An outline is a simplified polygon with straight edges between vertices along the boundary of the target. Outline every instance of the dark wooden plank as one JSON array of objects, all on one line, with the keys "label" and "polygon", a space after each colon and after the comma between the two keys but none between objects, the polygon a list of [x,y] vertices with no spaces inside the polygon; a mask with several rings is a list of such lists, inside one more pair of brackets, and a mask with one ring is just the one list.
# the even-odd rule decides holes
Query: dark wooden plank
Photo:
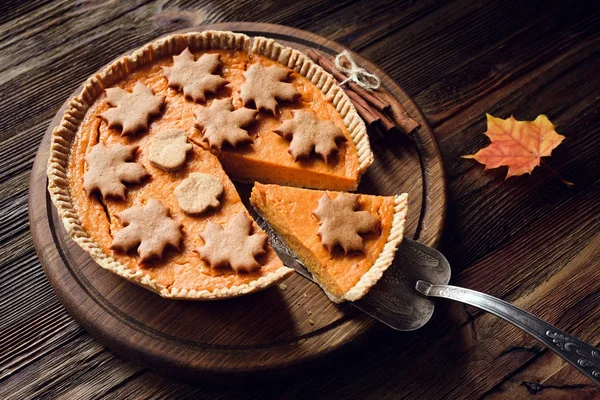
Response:
[{"label": "dark wooden plank", "polygon": [[4,24],[9,22],[12,23],[20,17],[51,3],[51,0],[37,0],[39,1],[17,2],[3,2],[0,6],[0,23]]},{"label": "dark wooden plank", "polygon": [[[61,346],[60,356],[49,354],[35,361],[31,368],[19,372],[0,386],[0,396],[5,399],[42,398],[57,398],[63,396],[67,398],[89,398],[100,396],[106,391],[110,391],[113,386],[117,386],[141,369],[138,365],[123,362],[112,355],[87,335],[80,334],[75,336],[71,336],[69,342]],[[68,375],[63,372],[65,364],[70,364]]]}]

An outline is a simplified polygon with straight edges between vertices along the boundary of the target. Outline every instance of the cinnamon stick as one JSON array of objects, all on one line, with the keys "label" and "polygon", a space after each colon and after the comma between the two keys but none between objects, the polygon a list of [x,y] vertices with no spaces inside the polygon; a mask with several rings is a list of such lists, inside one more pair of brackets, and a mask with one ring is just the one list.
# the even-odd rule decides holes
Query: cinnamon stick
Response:
[{"label": "cinnamon stick", "polygon": [[385,114],[374,107],[370,107],[367,101],[352,90],[348,89],[344,89],[345,92],[354,104],[358,112],[358,105],[366,110],[369,114],[369,119],[364,119],[368,126],[376,122],[380,122],[385,132],[387,132],[397,127],[396,126],[395,123]]},{"label": "cinnamon stick", "polygon": [[375,110],[369,106],[365,99],[361,98],[358,94],[351,90],[346,89],[345,92],[348,96],[354,105],[358,113],[368,126],[374,123],[379,121],[381,119],[374,112]]},{"label": "cinnamon stick", "polygon": [[[406,110],[388,91],[383,88],[370,92],[359,86],[353,82],[349,82],[344,89],[346,93],[353,102],[358,113],[365,121],[367,125],[371,125],[376,122],[380,123],[385,132],[398,128],[407,134],[411,133],[415,128],[419,126],[418,122],[411,118]],[[347,76],[336,69],[334,61],[326,57],[317,51],[311,49],[307,53],[310,59],[319,65],[326,71],[332,74],[337,81],[341,82],[347,79]]]},{"label": "cinnamon stick", "polygon": [[407,134],[411,133],[415,129],[421,125],[418,122],[412,118],[408,112],[400,102],[396,101],[392,94],[386,90],[381,88],[375,93],[383,100],[389,102],[390,106],[389,113],[392,118],[401,129],[403,131]]},{"label": "cinnamon stick", "polygon": [[386,115],[380,111],[376,109],[373,109],[373,114],[379,117],[379,121],[381,124],[385,132],[388,132],[394,129],[397,129],[397,126],[395,122]]},{"label": "cinnamon stick", "polygon": [[[347,79],[348,77],[335,68],[334,62],[315,50],[308,50],[307,55],[325,70],[333,75],[335,79],[341,82]],[[384,111],[391,106],[387,103],[382,101],[368,91],[362,88],[353,82],[348,82],[348,87],[354,91],[371,104],[381,111]]]}]

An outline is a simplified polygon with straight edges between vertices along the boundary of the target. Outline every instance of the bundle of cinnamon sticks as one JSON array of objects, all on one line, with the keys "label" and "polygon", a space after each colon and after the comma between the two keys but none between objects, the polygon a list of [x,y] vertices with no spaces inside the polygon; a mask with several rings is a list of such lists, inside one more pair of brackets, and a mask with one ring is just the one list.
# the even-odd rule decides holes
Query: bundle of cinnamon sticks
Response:
[{"label": "bundle of cinnamon sticks", "polygon": [[[382,130],[385,133],[395,130],[399,130],[409,135],[413,130],[419,126],[418,122],[411,118],[406,109],[386,90],[382,87],[376,90],[372,91],[367,90],[350,81],[342,86],[345,92],[353,103],[358,113],[364,120],[371,132],[380,135]],[[333,75],[335,79],[339,82],[345,81],[348,77],[337,69],[333,60],[315,50],[309,50],[307,54],[311,60],[319,65],[326,71]]]}]

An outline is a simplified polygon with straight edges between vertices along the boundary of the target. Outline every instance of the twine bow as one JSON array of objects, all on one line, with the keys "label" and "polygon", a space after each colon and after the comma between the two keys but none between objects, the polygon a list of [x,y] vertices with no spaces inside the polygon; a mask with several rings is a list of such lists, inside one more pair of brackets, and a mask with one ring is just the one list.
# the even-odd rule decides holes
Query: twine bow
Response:
[{"label": "twine bow", "polygon": [[349,77],[339,84],[343,85],[351,81],[366,90],[377,90],[380,86],[380,79],[375,75],[358,65],[352,58],[347,49],[335,56],[334,64],[336,69],[348,76]]}]

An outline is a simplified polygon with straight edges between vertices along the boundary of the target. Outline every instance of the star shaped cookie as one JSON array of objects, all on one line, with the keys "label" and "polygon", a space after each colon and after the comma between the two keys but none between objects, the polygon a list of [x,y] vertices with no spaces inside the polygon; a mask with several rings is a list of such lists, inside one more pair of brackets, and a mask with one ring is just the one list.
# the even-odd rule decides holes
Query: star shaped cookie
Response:
[{"label": "star shaped cookie", "polygon": [[335,246],[340,246],[346,255],[349,251],[364,251],[364,246],[363,239],[360,234],[377,231],[379,224],[379,219],[367,211],[356,211],[358,204],[358,195],[352,194],[341,193],[333,201],[326,192],[319,200],[317,209],[312,212],[320,220],[320,226],[318,233],[322,243],[331,254]]},{"label": "star shaped cookie", "polygon": [[215,73],[221,66],[220,58],[219,54],[214,54],[204,53],[198,60],[194,61],[194,56],[187,47],[183,52],[178,55],[173,57],[173,67],[163,67],[164,76],[168,79],[169,86],[183,91],[184,96],[192,98],[195,102],[202,101],[206,101],[206,93],[215,93],[222,87],[228,83],[227,80]]},{"label": "star shaped cookie", "polygon": [[285,121],[274,131],[287,140],[291,140],[288,152],[291,154],[296,162],[300,159],[309,157],[313,151],[319,156],[327,162],[330,157],[339,151],[338,142],[347,140],[342,131],[334,122],[319,120],[313,112],[309,111],[293,110],[293,118]]},{"label": "star shaped cookie", "polygon": [[253,102],[257,110],[265,110],[273,114],[275,114],[278,101],[292,101],[301,96],[300,92],[295,88],[293,84],[285,82],[290,75],[291,71],[283,67],[275,66],[266,67],[258,62],[250,66],[244,74],[246,81],[241,87],[240,96],[245,106]]},{"label": "star shaped cookie", "polygon": [[235,148],[240,144],[254,141],[246,129],[242,129],[255,121],[257,111],[249,109],[244,107],[234,110],[231,97],[224,99],[215,99],[209,107],[200,107],[196,113],[196,126],[202,131],[203,141],[207,142],[212,149],[221,149],[226,142]]},{"label": "star shaped cookie", "polygon": [[255,257],[265,253],[265,247],[267,240],[266,234],[259,232],[251,234],[252,226],[252,222],[244,212],[240,212],[231,217],[224,228],[220,225],[209,221],[207,226],[200,235],[206,244],[195,250],[200,256],[204,260],[209,263],[212,268],[220,268],[229,266],[237,273],[244,272],[249,273],[257,270],[261,268],[260,264],[256,261]]},{"label": "star shaped cookie", "polygon": [[138,81],[135,85],[131,93],[118,87],[106,89],[107,99],[108,104],[113,107],[102,113],[99,116],[108,123],[109,128],[122,128],[121,136],[132,135],[140,131],[144,131],[148,129],[148,124],[151,117],[160,115],[162,106],[164,102],[164,96],[155,96],[150,88]]},{"label": "star shaped cookie", "polygon": [[140,257],[140,263],[156,259],[162,259],[163,254],[166,247],[170,246],[179,250],[183,237],[181,231],[183,225],[169,216],[169,209],[159,201],[154,199],[150,199],[145,206],[135,206],[116,214],[117,217],[125,227],[115,234],[110,249],[126,252],[137,247],[137,252]]},{"label": "star shaped cookie", "polygon": [[103,198],[111,197],[125,200],[126,187],[124,183],[140,183],[142,180],[150,175],[146,170],[141,163],[131,162],[133,159],[137,150],[137,146],[128,146],[116,144],[107,146],[102,143],[98,143],[92,147],[90,153],[85,156],[85,160],[88,166],[88,170],[83,174],[83,186],[85,191],[90,195],[95,191],[99,191]]}]

